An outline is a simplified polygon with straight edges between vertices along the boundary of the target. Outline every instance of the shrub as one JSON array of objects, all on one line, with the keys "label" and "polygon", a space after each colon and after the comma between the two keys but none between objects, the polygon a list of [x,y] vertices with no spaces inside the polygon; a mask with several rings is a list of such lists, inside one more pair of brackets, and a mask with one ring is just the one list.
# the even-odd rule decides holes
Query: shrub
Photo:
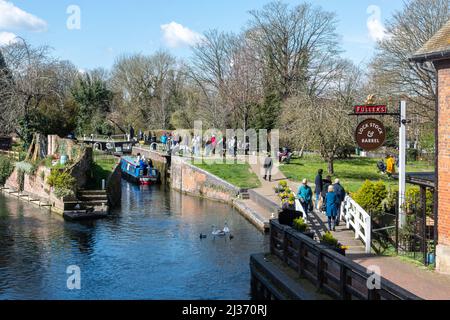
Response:
[{"label": "shrub", "polygon": [[[420,194],[420,189],[418,188],[411,188],[406,191],[405,198],[405,208],[406,212],[411,213],[413,213],[414,208],[416,208],[420,210],[421,205]],[[433,193],[428,189],[427,188],[426,197],[426,214],[429,216],[433,216],[434,204],[434,200]]]},{"label": "shrub", "polygon": [[67,171],[52,170],[50,174],[47,179],[47,183],[54,188],[54,193],[57,197],[61,198],[70,196],[74,195],[74,191],[76,182],[75,178],[70,175]]},{"label": "shrub", "polygon": [[357,192],[353,195],[353,199],[366,211],[371,214],[376,214],[382,212],[382,204],[383,200],[387,197],[388,193],[385,183],[381,181],[374,183],[367,180]]},{"label": "shrub", "polygon": [[294,229],[295,229],[300,232],[305,232],[309,229],[307,224],[304,220],[303,218],[298,218],[293,221],[293,225]]},{"label": "shrub", "polygon": [[419,156],[419,151],[416,149],[408,149],[407,152],[407,161],[417,161]]},{"label": "shrub", "polygon": [[14,169],[14,165],[11,159],[10,159],[6,157],[0,157],[0,185],[3,185],[12,173]]},{"label": "shrub", "polygon": [[398,199],[398,191],[399,193],[398,187],[393,187],[389,189],[387,196],[382,202],[381,204],[381,208],[384,213],[388,213],[395,214],[396,207]]},{"label": "shrub", "polygon": [[18,162],[16,163],[16,167],[18,171],[21,171],[27,174],[32,174],[35,168],[34,169],[34,165],[28,162],[24,161],[20,162]]}]

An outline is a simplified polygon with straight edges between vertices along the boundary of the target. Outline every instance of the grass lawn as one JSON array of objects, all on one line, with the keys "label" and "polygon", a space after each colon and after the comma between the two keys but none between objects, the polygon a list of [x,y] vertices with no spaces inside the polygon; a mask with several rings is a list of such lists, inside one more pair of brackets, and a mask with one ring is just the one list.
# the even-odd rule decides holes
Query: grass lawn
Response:
[{"label": "grass lawn", "polygon": [[[398,186],[398,182],[392,179],[388,179],[386,175],[379,174],[377,169],[376,164],[379,159],[372,159],[355,157],[347,160],[336,160],[334,164],[335,174],[332,179],[339,178],[344,188],[350,192],[356,192],[366,180],[377,181],[382,180],[390,186]],[[293,159],[289,165],[282,165],[281,170],[288,179],[299,182],[306,178],[313,183],[319,169],[323,169],[326,177],[327,164],[318,157],[309,157],[302,159]],[[435,167],[427,162],[409,162],[407,165],[407,172],[418,172],[433,171]]]},{"label": "grass lawn", "polygon": [[116,157],[107,155],[100,155],[94,154],[94,161],[91,168],[90,177],[89,181],[86,187],[90,190],[94,190],[101,189],[103,179],[107,180],[109,176],[112,172],[118,160]]},{"label": "grass lawn", "polygon": [[194,164],[198,167],[240,188],[250,189],[262,186],[257,176],[251,169],[249,164],[210,164],[205,163],[201,164]]}]

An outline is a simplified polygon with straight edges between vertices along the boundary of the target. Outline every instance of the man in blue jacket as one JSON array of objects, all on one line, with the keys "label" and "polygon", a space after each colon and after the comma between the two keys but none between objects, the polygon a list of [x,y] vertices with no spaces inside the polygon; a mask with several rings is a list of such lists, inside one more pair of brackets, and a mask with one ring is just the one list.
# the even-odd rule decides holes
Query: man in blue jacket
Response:
[{"label": "man in blue jacket", "polygon": [[345,200],[346,194],[345,189],[341,186],[340,181],[341,180],[337,179],[335,180],[335,184],[333,185],[335,193],[336,193],[337,201],[337,209],[336,226],[339,226],[341,211],[341,206],[344,200]]},{"label": "man in blue jacket", "polygon": [[307,216],[312,199],[312,190],[308,185],[308,180],[304,179],[302,184],[299,188],[298,193],[298,197],[301,204],[303,208],[305,215],[305,219]]}]

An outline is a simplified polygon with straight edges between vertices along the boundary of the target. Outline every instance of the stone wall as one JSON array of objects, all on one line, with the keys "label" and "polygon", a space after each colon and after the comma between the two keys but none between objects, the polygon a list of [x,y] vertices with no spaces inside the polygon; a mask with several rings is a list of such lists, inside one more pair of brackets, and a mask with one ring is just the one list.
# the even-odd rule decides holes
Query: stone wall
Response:
[{"label": "stone wall", "polygon": [[111,175],[110,175],[106,184],[106,188],[108,199],[108,203],[111,209],[112,208],[120,207],[121,203],[122,190],[121,181],[122,178],[120,164],[118,164],[115,168]]},{"label": "stone wall", "polygon": [[[52,209],[61,214],[64,210],[64,200],[72,200],[70,199],[61,199],[55,196],[51,187],[47,184],[46,179],[51,174],[51,169],[44,166],[39,166],[34,175],[24,174],[24,183],[22,192],[36,199],[47,202],[52,205]],[[77,181],[77,187],[80,188],[84,186],[87,181],[87,172],[91,165],[92,157],[92,148],[86,148],[76,163],[69,168],[72,175]],[[8,179],[5,184],[6,187],[18,191],[20,190],[18,175],[19,174],[16,168]]]},{"label": "stone wall", "polygon": [[231,184],[209,173],[186,162],[183,158],[177,157],[172,157],[171,172],[171,187],[176,190],[184,193],[209,199],[228,203],[232,204],[233,200],[239,195],[239,189]]},{"label": "stone wall", "polygon": [[[36,171],[35,175],[24,174],[24,180],[23,189],[22,193],[30,196],[34,199],[46,202],[52,205],[53,212],[54,211],[61,213],[64,211],[64,201],[53,194],[52,189],[46,182],[47,177],[50,175],[50,169],[43,166],[40,166]],[[5,184],[6,187],[17,191],[20,189],[18,179],[18,171],[16,168]]]},{"label": "stone wall", "polygon": [[83,152],[81,156],[77,162],[69,168],[72,176],[76,179],[77,183],[77,188],[84,188],[84,187],[88,181],[89,177],[88,178],[88,173],[91,168],[93,160],[93,150],[91,147],[87,147],[81,152]]}]

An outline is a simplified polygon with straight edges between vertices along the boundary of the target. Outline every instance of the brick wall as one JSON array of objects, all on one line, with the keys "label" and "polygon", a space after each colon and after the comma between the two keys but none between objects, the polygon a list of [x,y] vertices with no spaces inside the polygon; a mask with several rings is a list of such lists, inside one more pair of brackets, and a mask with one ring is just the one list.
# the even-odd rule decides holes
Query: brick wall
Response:
[{"label": "brick wall", "polygon": [[229,203],[231,204],[234,199],[238,196],[240,189],[223,180],[211,174],[210,173],[185,162],[184,158],[176,157],[172,157],[171,176],[171,188],[178,191],[191,195],[198,196],[212,200]]},{"label": "brick wall", "polygon": [[122,176],[121,171],[120,164],[117,164],[114,170],[111,175],[110,175],[106,184],[106,189],[110,208],[113,208],[120,207],[121,203],[122,190],[122,186],[121,182]]},{"label": "brick wall", "polygon": [[438,71],[439,86],[438,119],[438,206],[438,227],[439,243],[443,245],[450,245],[450,60],[446,61],[438,62],[435,64]]},{"label": "brick wall", "polygon": [[[56,197],[52,191],[52,188],[47,184],[46,179],[50,175],[51,169],[44,166],[40,166],[34,175],[25,174],[24,176],[23,193],[31,196],[42,201],[47,201],[58,211],[62,212],[64,209],[64,200]],[[76,178],[77,182],[77,187],[80,188],[84,186],[87,181],[87,172],[90,168],[92,160],[92,148],[86,148],[78,160],[69,170],[72,176]],[[5,184],[5,186],[14,190],[19,190],[18,177],[18,171],[16,168]],[[71,142],[69,145],[71,149],[73,148],[73,144]]]}]

